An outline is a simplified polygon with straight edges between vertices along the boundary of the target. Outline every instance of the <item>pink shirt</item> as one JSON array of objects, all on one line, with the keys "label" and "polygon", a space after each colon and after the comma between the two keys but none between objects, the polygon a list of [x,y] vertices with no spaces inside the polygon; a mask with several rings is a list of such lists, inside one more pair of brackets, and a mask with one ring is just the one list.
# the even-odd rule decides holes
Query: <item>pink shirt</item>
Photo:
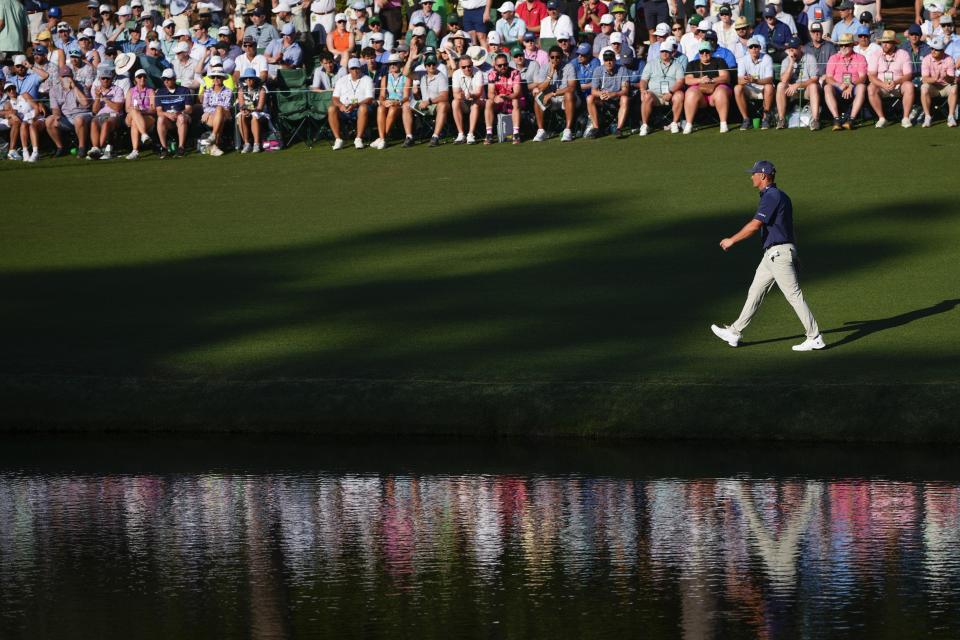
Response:
[{"label": "pink shirt", "polygon": [[829,58],[827,65],[826,75],[834,78],[837,83],[843,83],[845,76],[849,75],[851,82],[862,81],[866,79],[867,69],[867,61],[862,55],[853,53],[848,57],[844,57],[841,53],[837,53]]},{"label": "pink shirt", "polygon": [[921,65],[921,70],[922,76],[934,78],[935,82],[940,83],[946,83],[946,78],[955,76],[955,66],[952,58],[944,54],[939,61],[935,60],[932,54],[929,54],[923,58]]},{"label": "pink shirt", "polygon": [[521,77],[519,72],[515,69],[510,69],[507,76],[502,76],[495,70],[490,72],[488,78],[488,83],[494,85],[494,95],[507,95],[512,93],[515,87],[520,84]]},{"label": "pink shirt", "polygon": [[896,49],[893,55],[889,56],[883,53],[875,58],[869,66],[868,72],[875,75],[883,82],[889,82],[899,78],[903,80],[908,79],[912,77],[912,64],[910,55],[907,51],[900,49]]}]

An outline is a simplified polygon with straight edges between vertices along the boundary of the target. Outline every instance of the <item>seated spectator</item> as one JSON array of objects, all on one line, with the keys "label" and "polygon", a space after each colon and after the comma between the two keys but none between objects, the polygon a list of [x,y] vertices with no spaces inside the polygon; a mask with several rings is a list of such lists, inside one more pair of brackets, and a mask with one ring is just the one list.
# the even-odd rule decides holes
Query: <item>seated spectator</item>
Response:
[{"label": "seated spectator", "polygon": [[[474,144],[476,140],[474,135],[479,118],[485,107],[485,93],[486,75],[475,70],[473,60],[469,57],[463,57],[458,62],[458,69],[454,72],[451,82],[453,89],[452,111],[458,134],[453,144]],[[465,130],[463,119],[465,113],[468,117],[468,125]]]},{"label": "seated spectator", "polygon": [[189,55],[190,51],[190,45],[180,42],[174,47],[175,56],[172,67],[176,74],[178,82],[180,85],[193,90],[199,89],[200,85],[200,78],[196,70],[197,62],[191,59]]},{"label": "seated spectator", "polygon": [[222,135],[228,123],[232,121],[233,91],[224,84],[228,75],[221,68],[213,67],[208,74],[212,81],[212,87],[204,91],[202,95],[202,105],[203,113],[200,120],[211,129],[212,140],[209,149],[209,154],[213,156],[220,156],[224,154],[220,147]]},{"label": "seated spectator", "polygon": [[109,140],[117,127],[124,108],[124,93],[122,88],[114,83],[115,74],[112,67],[102,65],[97,71],[97,82],[93,85],[92,96],[93,100],[92,111],[94,115],[91,128],[91,148],[87,155],[87,160],[109,160],[112,156],[112,146]]},{"label": "seated spectator", "polygon": [[[39,160],[39,129],[43,119],[39,103],[27,92],[17,93],[16,83],[8,81],[4,86],[4,92],[8,102],[6,119],[8,123],[15,122],[19,123],[18,132],[23,156],[17,155],[16,146],[13,139],[11,139],[8,157],[12,159],[21,159],[25,162],[34,163]],[[33,148],[32,153],[28,146],[31,142]]]},{"label": "seated spectator", "polygon": [[797,36],[797,27],[794,18],[790,14],[783,11],[782,4],[782,0],[767,0],[766,5],[775,7],[777,11],[776,18],[787,26],[790,30],[791,36]]},{"label": "seated spectator", "polygon": [[698,59],[689,62],[686,70],[685,81],[687,88],[685,92],[685,113],[686,123],[683,130],[684,135],[693,133],[693,123],[698,109],[705,107],[715,107],[720,120],[720,133],[728,132],[727,117],[729,108],[730,82],[729,70],[723,61],[712,57],[712,48],[709,42],[701,42]]},{"label": "seated spectator", "polygon": [[539,68],[543,68],[548,62],[548,52],[541,49],[537,43],[537,38],[534,33],[529,31],[524,34],[522,43],[524,56],[527,60],[536,62]]},{"label": "seated spectator", "polygon": [[155,95],[154,90],[147,86],[147,74],[145,70],[139,68],[134,75],[134,84],[127,93],[126,100],[126,114],[125,124],[129,127],[131,140],[132,150],[125,158],[129,160],[136,160],[140,154],[139,149],[141,143],[146,144],[150,142],[150,133],[156,124],[155,113],[156,115]]},{"label": "seated spectator", "polygon": [[669,132],[675,134],[680,132],[679,123],[684,103],[685,70],[682,62],[675,58],[675,51],[672,42],[662,42],[658,48],[659,62],[649,63],[644,67],[638,87],[641,97],[641,118],[642,122],[639,135],[646,136],[650,131],[650,116],[656,106],[666,106],[671,108],[672,116]]},{"label": "seated spectator", "polygon": [[52,84],[49,91],[50,113],[45,120],[46,131],[56,148],[55,157],[61,157],[68,154],[61,132],[74,133],[78,139],[77,158],[82,160],[86,155],[92,117],[91,107],[92,103],[86,87],[81,83],[75,82],[72,71],[69,67],[61,67],[58,82]]},{"label": "seated spectator", "polygon": [[346,70],[336,64],[336,61],[330,52],[324,51],[320,56],[320,63],[314,71],[313,79],[311,85],[311,90],[317,92],[332,91],[337,80],[346,74]]},{"label": "seated spectator", "polygon": [[820,78],[824,77],[827,64],[829,60],[837,51],[835,44],[825,39],[823,26],[819,23],[814,23],[809,26],[809,31],[811,42],[804,46],[804,52],[813,55],[817,62]]},{"label": "seated spectator", "polygon": [[[377,110],[377,123],[379,136],[370,146],[375,149],[386,149],[386,141],[390,131],[402,113],[403,105],[410,102],[412,81],[402,72],[401,61],[399,55],[393,54],[389,58],[387,64],[388,70],[380,79],[380,86]],[[414,145],[412,129],[406,131],[404,147],[410,147]]]},{"label": "seated spectator", "polygon": [[213,88],[215,82],[214,75],[214,71],[226,73],[226,77],[223,79],[223,83],[226,88],[235,93],[238,89],[238,82],[234,80],[230,70],[224,65],[230,61],[225,61],[218,56],[211,56],[207,69],[207,73],[201,79],[198,93],[201,97],[207,91]]},{"label": "seated spectator", "polygon": [[774,62],[779,62],[784,58],[786,42],[793,36],[789,27],[777,18],[778,14],[777,7],[769,5],[763,10],[763,21],[753,30],[754,36],[762,36],[766,42],[767,52]]},{"label": "seated spectator", "polygon": [[654,29],[650,31],[650,42],[646,50],[646,59],[648,62],[660,59],[659,51],[662,44],[670,34],[670,26],[666,23],[659,23]]},{"label": "seated spectator", "polygon": [[[244,29],[244,37],[251,36],[255,39],[257,49],[266,49],[272,41],[280,38],[280,35],[276,28],[268,21],[266,12],[261,6],[257,6],[251,13],[251,24]],[[346,27],[346,16],[342,14],[336,14],[339,16],[343,15],[344,31]],[[350,34],[350,48],[353,48],[352,36]],[[333,50],[330,46],[328,39],[328,49]]]},{"label": "seated spectator", "polygon": [[120,44],[120,50],[125,53],[131,53],[135,55],[140,55],[145,53],[146,49],[146,43],[142,39],[140,29],[133,29],[129,31],[129,38]]},{"label": "seated spectator", "polygon": [[457,31],[451,35],[446,48],[441,50],[441,53],[446,52],[446,64],[449,78],[458,68],[458,61],[462,58],[468,56],[469,42],[469,37],[464,31]]},{"label": "seated spectator", "polygon": [[610,36],[613,32],[613,26],[614,20],[613,15],[608,13],[599,20],[600,29],[599,33],[595,34],[593,40],[593,52],[594,56],[600,56],[601,52],[610,45]]},{"label": "seated spectator", "polygon": [[854,7],[851,0],[842,0],[836,8],[840,20],[835,22],[831,32],[830,39],[834,44],[838,44],[841,38],[845,35],[855,36],[860,24],[855,18],[853,12]]},{"label": "seated spectator", "polygon": [[929,39],[933,36],[943,36],[944,32],[941,23],[944,12],[944,6],[938,2],[932,2],[926,5],[929,19],[920,24],[922,40],[929,43]]},{"label": "seated spectator", "polygon": [[438,146],[449,109],[449,90],[447,76],[440,71],[439,61],[432,53],[424,58],[425,73],[419,77],[419,100],[403,102],[403,110],[404,126],[408,140],[412,140],[413,123],[414,113],[421,115],[435,116],[435,123],[429,146],[434,147]]},{"label": "seated spectator", "polygon": [[680,41],[680,47],[683,53],[688,59],[693,60],[698,58],[700,45],[703,41],[705,32],[710,30],[709,24],[697,21],[696,27],[691,31],[683,35]]},{"label": "seated spectator", "polygon": [[[748,130],[753,128],[748,106],[748,100],[755,101],[762,101],[761,129],[768,129],[773,115],[773,107],[775,91],[773,81],[773,62],[770,56],[762,52],[762,44],[758,38],[753,38],[748,46],[748,55],[740,59],[738,63],[738,75],[737,84],[734,88],[734,97],[738,108],[743,119],[741,130]],[[786,43],[791,44],[792,40]]]},{"label": "seated spectator", "polygon": [[30,70],[38,76],[40,82],[38,91],[41,95],[49,93],[49,87],[57,82],[60,66],[48,56],[49,51],[45,45],[35,45],[33,48],[33,61]]},{"label": "seated spectator", "polygon": [[716,32],[711,29],[703,33],[703,39],[712,45],[712,57],[720,59],[727,65],[728,69],[732,70],[736,68],[738,59],[731,50],[725,48],[719,45]]},{"label": "seated spectator", "polygon": [[566,32],[559,32],[556,37],[556,45],[560,47],[564,54],[566,61],[575,58],[577,45],[572,33]]},{"label": "seated spectator", "polygon": [[868,61],[868,68],[871,64],[875,64],[876,60],[880,55],[882,50],[880,45],[871,41],[871,32],[869,26],[861,25],[856,34],[857,39],[857,43],[854,48],[854,52],[863,56]]},{"label": "seated spectator", "polygon": [[934,96],[947,98],[948,110],[947,127],[956,127],[957,92],[955,64],[953,60],[944,53],[945,45],[942,37],[934,36],[927,41],[932,51],[923,59],[922,66],[921,102],[924,114],[923,127],[930,127],[932,123],[932,101]]},{"label": "seated spectator", "polygon": [[178,40],[174,36],[176,28],[176,24],[173,19],[169,18],[163,21],[161,30],[158,35],[164,57],[171,63],[175,55],[173,49]]},{"label": "seated spectator", "polygon": [[869,82],[867,93],[870,106],[877,115],[876,128],[883,128],[887,123],[883,109],[882,98],[902,98],[903,116],[901,120],[901,126],[909,129],[912,125],[910,114],[915,98],[915,89],[912,79],[913,73],[909,53],[897,47],[899,43],[894,30],[884,31],[880,41],[882,49],[881,55],[873,62],[868,61],[868,74]]},{"label": "seated spectator", "polygon": [[281,30],[281,38],[273,41],[263,54],[269,64],[284,69],[299,68],[303,67],[303,53],[297,38],[297,31],[292,23],[285,23]]},{"label": "seated spectator", "polygon": [[942,38],[946,46],[955,40],[956,40],[955,35],[953,18],[948,13],[940,19],[940,25],[943,32]]},{"label": "seated spectator", "polygon": [[366,32],[360,42],[361,48],[369,47],[373,47],[374,37],[380,41],[383,51],[388,56],[394,45],[394,37],[391,32],[383,30],[382,23],[379,17],[375,15],[368,20],[370,31]]},{"label": "seated spectator", "polygon": [[262,122],[269,122],[269,116],[266,105],[267,91],[254,69],[248,68],[240,77],[241,87],[238,93],[238,111],[237,116],[242,142],[241,154],[252,153],[257,153],[261,151]]},{"label": "seated spectator", "polygon": [[501,45],[507,47],[511,47],[521,41],[523,36],[527,31],[527,26],[523,19],[516,15],[514,3],[508,0],[502,4],[498,10],[501,16],[496,22],[495,29],[499,36]]},{"label": "seated spectator", "polygon": [[520,122],[521,112],[525,106],[525,99],[521,90],[522,85],[519,71],[510,67],[508,58],[506,54],[500,53],[494,59],[494,70],[489,73],[487,81],[487,98],[485,106],[485,113],[486,135],[483,144],[488,145],[494,143],[494,136],[493,132],[496,114],[510,114],[513,126],[512,139],[513,144],[520,144]]},{"label": "seated spectator", "polygon": [[253,68],[260,78],[262,82],[266,82],[268,78],[268,63],[265,56],[257,53],[256,42],[252,36],[246,36],[242,39],[241,48],[243,53],[235,59],[235,65],[234,76],[237,81],[247,68]]},{"label": "seated spectator", "polygon": [[23,155],[17,150],[21,142],[21,129],[22,123],[15,107],[18,100],[16,85],[10,81],[6,81],[3,86],[3,92],[0,96],[0,131],[9,131],[7,158],[11,160],[24,160],[25,155],[29,159],[29,154],[25,147]]},{"label": "seated spectator", "polygon": [[243,52],[241,48],[235,44],[232,30],[227,26],[223,26],[218,29],[217,35],[218,37],[218,47],[225,44],[226,52],[220,56],[235,61]]},{"label": "seated spectator", "polygon": [[630,20],[627,11],[626,5],[621,2],[617,1],[610,4],[610,11],[614,18],[614,32],[621,33],[623,37],[623,44],[625,48],[630,50],[631,56],[635,55],[634,48],[636,44],[636,31],[634,23]]},{"label": "seated spectator", "polygon": [[589,43],[582,43],[576,46],[572,60],[564,47],[560,47],[563,58],[565,64],[570,64],[573,72],[575,83],[575,89],[578,96],[577,104],[579,109],[580,102],[585,105],[587,97],[591,94],[593,78],[595,71],[602,66],[599,58],[593,56]]},{"label": "seated spectator", "polygon": [[545,40],[557,40],[557,33],[567,33],[572,35],[574,32],[574,24],[570,17],[560,11],[560,5],[558,0],[547,0],[547,17],[541,21],[539,34],[542,46],[548,46],[542,42]]},{"label": "seated spectator", "polygon": [[912,72],[914,76],[919,77],[922,72],[922,59],[930,54],[930,48],[926,43],[921,40],[921,34],[919,25],[911,24],[906,31],[907,41],[899,47],[909,54],[912,66]]},{"label": "seated spectator", "polygon": [[[572,64],[567,62],[560,47],[554,46],[549,51],[548,64],[540,68],[540,74],[532,88],[534,111],[538,129],[533,139],[534,143],[546,140],[544,117],[546,111],[564,111],[565,127],[561,136],[561,142],[573,141],[572,126],[578,105],[581,101]],[[584,42],[581,46],[585,57],[592,57],[590,45]]]},{"label": "seated spectator", "polygon": [[362,138],[367,126],[367,121],[373,106],[374,96],[374,87],[373,80],[363,72],[362,65],[359,59],[351,58],[347,65],[348,73],[336,81],[332,95],[332,101],[328,109],[328,123],[334,135],[333,151],[343,148],[343,141],[341,137],[341,120],[356,121],[356,136],[354,142],[354,147],[361,150],[364,146]]},{"label": "seated spectator", "polygon": [[734,23],[734,27],[737,37],[732,47],[728,47],[734,54],[737,60],[748,54],[747,50],[749,41],[752,37],[752,27],[744,16],[739,16]]},{"label": "seated spectator", "polygon": [[487,34],[486,41],[485,60],[483,69],[484,73],[489,74],[494,67],[496,57],[502,52],[500,36],[496,31],[492,31]]},{"label": "seated spectator", "polygon": [[806,15],[807,25],[812,25],[815,23],[820,23],[822,32],[831,33],[833,26],[833,4],[832,0],[803,0],[803,13]]},{"label": "seated spectator", "polygon": [[72,33],[72,29],[68,23],[64,22],[59,22],[56,28],[56,37],[54,40],[54,45],[58,50],[68,51],[78,46],[77,40]]},{"label": "seated spectator", "polygon": [[411,50],[415,49],[422,51],[428,47],[436,48],[438,41],[436,33],[426,28],[425,24],[419,23],[412,23],[410,30],[406,33],[405,41],[410,46]]},{"label": "seated spectator", "polygon": [[596,137],[601,125],[600,115],[601,111],[616,112],[616,137],[624,137],[623,129],[629,110],[629,76],[624,66],[617,63],[616,53],[609,48],[601,55],[602,65],[593,72],[591,92],[587,97],[587,108],[590,119],[590,123],[584,133],[584,138],[590,139]]},{"label": "seated spectator", "polygon": [[173,67],[162,54],[162,45],[157,39],[148,44],[145,56],[138,57],[141,67],[148,69],[148,75],[154,77],[164,69]]},{"label": "seated spectator", "polygon": [[521,91],[526,100],[529,101],[531,94],[531,90],[537,83],[540,76],[540,67],[537,62],[526,58],[522,46],[516,45],[510,50],[511,60],[510,65],[520,73],[521,81]]},{"label": "seated spectator", "polygon": [[[830,58],[826,68],[824,88],[824,95],[827,106],[833,117],[833,131],[850,130],[862,107],[866,95],[867,69],[866,59],[853,51],[854,37],[847,32],[840,39],[838,44],[839,52]],[[842,114],[839,110],[838,98],[852,103],[849,112]]]},{"label": "seated spectator", "polygon": [[176,72],[172,69],[167,69],[162,72],[163,86],[155,92],[155,102],[157,109],[157,139],[160,151],[159,155],[161,159],[168,156],[167,129],[172,126],[176,126],[177,134],[176,157],[184,157],[187,136],[191,122],[194,102],[192,92],[184,86],[178,86]]},{"label": "seated spectator", "polygon": [[617,64],[626,67],[632,66],[634,56],[632,48],[623,45],[623,33],[615,32],[610,35],[610,42],[609,49],[613,51],[616,57]]},{"label": "seated spectator", "polygon": [[820,97],[819,70],[816,59],[811,53],[805,53],[798,38],[793,38],[787,43],[786,56],[781,66],[780,79],[776,91],[776,97],[778,116],[777,128],[781,129],[786,127],[787,107],[790,102],[802,98],[808,102],[811,114],[809,126],[811,130],[819,130]]},{"label": "seated spectator", "polygon": [[409,19],[410,24],[423,24],[425,28],[437,35],[440,34],[443,26],[442,17],[439,13],[433,11],[434,0],[420,0],[418,10],[412,12]]},{"label": "seated spectator", "polygon": [[96,67],[89,64],[84,61],[82,54],[79,50],[72,50],[68,56],[68,63],[74,78],[75,82],[84,86],[89,95],[96,80]]}]

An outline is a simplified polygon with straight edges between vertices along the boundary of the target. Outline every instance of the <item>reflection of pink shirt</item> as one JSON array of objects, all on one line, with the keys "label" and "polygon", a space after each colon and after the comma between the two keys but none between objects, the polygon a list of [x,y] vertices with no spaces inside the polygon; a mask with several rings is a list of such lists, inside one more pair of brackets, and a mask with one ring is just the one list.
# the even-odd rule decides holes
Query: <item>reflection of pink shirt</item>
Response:
[{"label": "reflection of pink shirt", "polygon": [[944,83],[947,77],[955,77],[955,68],[953,60],[950,56],[943,55],[939,61],[935,60],[932,54],[929,54],[923,58],[921,65],[921,70],[922,76],[934,77],[936,83]]},{"label": "reflection of pink shirt", "polygon": [[882,53],[871,62],[868,70],[870,74],[875,74],[883,82],[889,82],[899,77],[903,79],[909,79],[912,75],[912,66],[910,54],[906,51],[901,49],[896,49],[894,55],[890,56]]},{"label": "reflection of pink shirt", "polygon": [[867,61],[862,55],[853,53],[848,57],[844,57],[840,52],[831,56],[827,64],[826,75],[834,78],[835,82],[844,83],[844,75],[850,75],[851,82],[862,81],[866,79],[867,69]]}]

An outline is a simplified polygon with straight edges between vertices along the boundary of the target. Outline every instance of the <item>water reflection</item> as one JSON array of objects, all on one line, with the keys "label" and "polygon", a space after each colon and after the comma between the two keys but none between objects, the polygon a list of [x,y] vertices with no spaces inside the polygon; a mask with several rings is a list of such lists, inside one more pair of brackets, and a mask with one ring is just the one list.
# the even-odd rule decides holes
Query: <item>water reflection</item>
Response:
[{"label": "water reflection", "polygon": [[958,637],[960,627],[960,487],[942,482],[835,481],[716,479],[690,480],[638,480],[572,476],[212,475],[76,477],[0,474],[0,624],[3,637],[173,637],[214,635],[218,637],[621,637],[638,635],[691,638],[871,636],[880,626],[902,630],[909,637]]}]

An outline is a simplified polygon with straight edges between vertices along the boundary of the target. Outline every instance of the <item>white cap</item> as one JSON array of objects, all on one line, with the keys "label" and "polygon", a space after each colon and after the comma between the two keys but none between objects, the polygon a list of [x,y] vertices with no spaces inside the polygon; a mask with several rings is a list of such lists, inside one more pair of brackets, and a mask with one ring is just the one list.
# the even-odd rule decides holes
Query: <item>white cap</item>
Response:
[{"label": "white cap", "polygon": [[675,49],[677,46],[677,40],[674,36],[670,36],[665,39],[663,43],[660,44],[661,52],[664,48],[671,49]]},{"label": "white cap", "polygon": [[387,64],[398,64],[402,61],[401,60],[398,54],[394,53],[390,54],[387,60]]},{"label": "white cap", "polygon": [[701,21],[697,28],[698,31],[703,32],[710,31],[712,26],[705,21]]},{"label": "white cap", "polygon": [[940,50],[944,50],[945,44],[941,36],[935,35],[928,40],[928,44],[931,49]]},{"label": "white cap", "polygon": [[162,22],[162,27],[173,26],[177,25],[173,19],[168,18]]},{"label": "white cap", "polygon": [[82,31],[81,36],[82,37],[90,39],[95,39],[97,33],[93,29],[88,27]]},{"label": "white cap", "polygon": [[501,44],[501,40],[498,32],[492,31],[487,34],[487,40],[488,44],[493,44],[497,45]]},{"label": "white cap", "polygon": [[296,33],[296,29],[292,22],[288,22],[282,26],[280,31],[282,36],[292,36]]},{"label": "white cap", "polygon": [[342,13],[337,13],[334,17],[334,21],[336,22],[343,21],[347,21],[347,19],[346,14]]},{"label": "white cap", "polygon": [[948,14],[940,17],[940,25],[945,25],[949,24],[952,25],[953,21],[952,17]]},{"label": "white cap", "polygon": [[26,65],[27,59],[25,55],[20,54],[13,57],[13,65],[15,66]]},{"label": "white cap", "polygon": [[601,25],[612,25],[614,22],[613,14],[607,13],[602,16],[599,21]]},{"label": "white cap", "polygon": [[143,68],[139,69],[134,73],[134,77],[144,76],[145,78],[147,75],[147,73]]},{"label": "white cap", "polygon": [[669,36],[671,32],[670,27],[667,23],[658,23],[655,28],[654,35],[662,37]]},{"label": "white cap", "polygon": [[176,79],[176,72],[171,68],[167,68],[161,74],[162,78],[167,79]]},{"label": "white cap", "polygon": [[192,37],[189,31],[182,28],[175,31],[173,37],[177,39],[183,37]]},{"label": "white cap", "polygon": [[[555,40],[569,40],[573,39],[573,34],[568,31],[563,30],[555,32]],[[489,40],[489,35],[488,38]]]},{"label": "white cap", "polygon": [[418,25],[413,28],[412,33],[413,36],[426,36],[426,28],[422,25]]},{"label": "white cap", "polygon": [[147,46],[148,51],[149,49],[162,50],[162,46],[158,40],[153,40],[152,42],[151,40]]},{"label": "white cap", "polygon": [[376,32],[370,34],[370,41],[372,42],[376,41],[383,42],[384,40],[384,34],[382,33],[376,33]]},{"label": "white cap", "polygon": [[225,35],[229,36],[231,33],[229,26],[221,26],[218,30],[218,35]]},{"label": "white cap", "polygon": [[208,66],[213,67],[223,67],[223,60],[221,56],[214,55],[209,58]]},{"label": "white cap", "polygon": [[362,68],[362,64],[359,59],[355,58],[350,58],[347,65],[348,69],[358,68]]},{"label": "white cap", "polygon": [[284,1],[280,1],[273,9],[274,14],[283,12],[290,13],[291,9],[290,5]]},{"label": "white cap", "polygon": [[515,11],[515,6],[513,2],[507,1],[500,6],[498,10],[499,13],[511,12]]},{"label": "white cap", "polygon": [[752,36],[748,41],[747,46],[748,48],[752,46],[758,46],[762,49],[764,45],[762,41],[760,36]]},{"label": "white cap", "polygon": [[617,43],[623,44],[623,34],[619,32],[615,32],[610,35],[610,44]]},{"label": "white cap", "polygon": [[189,52],[191,48],[189,44],[185,42],[180,42],[175,45],[174,49],[174,53],[184,53]]},{"label": "white cap", "polygon": [[131,8],[127,5],[122,5],[117,12],[117,16],[128,16],[132,14]]},{"label": "white cap", "polygon": [[101,4],[99,8],[99,13],[110,12],[114,11],[113,10],[112,6],[108,4]]},{"label": "white cap", "polygon": [[944,9],[943,5],[938,2],[932,2],[927,5],[928,12],[936,12],[943,13]]},{"label": "white cap", "polygon": [[143,7],[143,4],[141,0],[133,0],[129,3],[131,8],[138,7]]}]

